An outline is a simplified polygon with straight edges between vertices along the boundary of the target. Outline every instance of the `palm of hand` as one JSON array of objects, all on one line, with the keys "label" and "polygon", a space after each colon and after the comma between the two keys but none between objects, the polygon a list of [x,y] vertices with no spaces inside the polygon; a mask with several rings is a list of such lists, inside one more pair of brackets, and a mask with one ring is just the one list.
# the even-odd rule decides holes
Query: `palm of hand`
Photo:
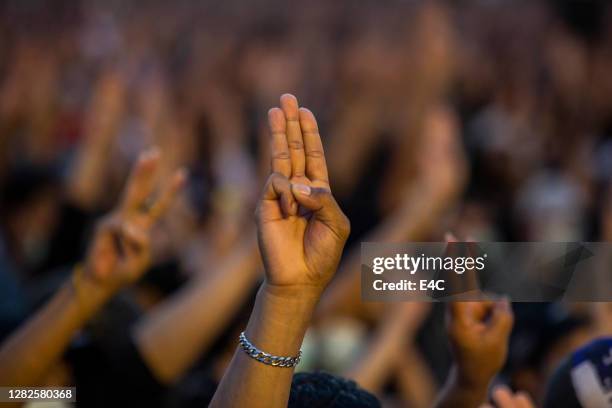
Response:
[{"label": "palm of hand", "polygon": [[[268,283],[280,286],[306,286],[323,287],[331,278],[337,264],[348,233],[348,222],[331,196],[321,141],[314,116],[305,109],[298,109],[297,102],[293,96],[283,95],[281,99],[282,110],[276,107],[269,112],[269,119],[272,136],[272,174],[265,189],[257,211],[258,230],[260,246],[266,268]],[[310,196],[299,193],[304,189],[310,190]]]},{"label": "palm of hand", "polygon": [[120,205],[100,222],[97,227],[93,242],[89,249],[85,267],[88,278],[108,289],[115,290],[138,279],[146,269],[150,262],[150,232],[156,221],[166,212],[185,180],[185,172],[181,170],[177,171],[171,179],[161,190],[157,197],[147,205],[152,194],[156,188],[155,175],[159,160],[159,153],[154,149],[141,155],[130,176],[126,186],[123,199]]}]

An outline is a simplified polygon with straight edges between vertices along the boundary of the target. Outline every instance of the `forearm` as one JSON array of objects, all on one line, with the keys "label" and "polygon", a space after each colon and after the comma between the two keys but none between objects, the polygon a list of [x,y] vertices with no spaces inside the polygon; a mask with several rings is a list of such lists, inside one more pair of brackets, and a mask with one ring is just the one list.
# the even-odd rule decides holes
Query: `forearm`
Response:
[{"label": "forearm", "polygon": [[[305,332],[309,324],[318,299],[318,294],[310,295],[301,291],[293,294],[280,291],[264,283],[259,291],[254,308],[245,333],[250,342],[260,349],[274,355],[283,356],[296,356],[299,352]],[[233,358],[214,396],[211,407],[286,407],[288,400],[294,369],[275,367],[261,363],[250,357],[242,349],[237,349]]]},{"label": "forearm", "polygon": [[88,109],[85,120],[84,138],[78,147],[70,177],[68,181],[68,195],[74,204],[84,208],[91,209],[99,204],[99,200],[103,198],[106,172],[108,167],[108,158],[112,148],[113,140],[117,132],[123,109],[123,96],[122,85],[119,79],[111,76],[104,76],[94,94],[93,100]]},{"label": "forearm", "polygon": [[354,379],[359,385],[371,392],[377,393],[389,377],[399,356],[403,353],[403,347],[406,342],[407,325],[405,322],[389,316],[378,331],[367,350],[363,354],[363,356],[351,370],[347,373],[347,377]]},{"label": "forearm", "polygon": [[158,380],[167,383],[175,382],[194,362],[198,357],[214,340],[237,311],[259,276],[260,263],[257,254],[257,246],[253,240],[229,263],[222,267],[211,276],[193,283],[152,311],[138,323],[134,331],[135,341],[145,361]]},{"label": "forearm", "polygon": [[437,393],[437,384],[431,369],[415,344],[406,348],[405,352],[399,355],[395,362],[398,387],[404,403],[410,407],[419,408],[429,408]]},{"label": "forearm", "polygon": [[444,387],[435,405],[435,408],[472,408],[477,407],[486,402],[489,383],[475,383],[463,380],[457,368],[453,367]]},{"label": "forearm", "polygon": [[0,348],[0,385],[7,386],[28,386],[35,385],[51,366],[62,354],[73,336],[105,302],[110,294],[81,279],[77,289],[71,280],[66,282],[50,301],[20,328],[8,338]]},{"label": "forearm", "polygon": [[105,184],[103,178],[106,166],[106,159],[109,153],[105,150],[99,150],[90,146],[83,146],[78,156],[72,169],[67,188],[67,193],[68,197],[73,204],[86,209],[93,209],[99,202],[100,196],[103,191],[101,187]]}]

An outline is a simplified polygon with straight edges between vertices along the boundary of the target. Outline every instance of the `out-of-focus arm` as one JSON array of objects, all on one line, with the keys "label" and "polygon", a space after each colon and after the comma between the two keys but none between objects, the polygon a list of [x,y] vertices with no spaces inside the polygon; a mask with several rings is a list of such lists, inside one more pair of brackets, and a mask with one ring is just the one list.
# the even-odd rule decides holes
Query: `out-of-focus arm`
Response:
[{"label": "out-of-focus arm", "polygon": [[[3,343],[0,349],[0,384],[4,386],[28,386],[35,385],[46,372],[49,367],[60,357],[72,337],[105,302],[111,294],[78,277],[65,283],[59,291],[29,320]],[[78,282],[75,286],[74,281]]]},{"label": "out-of-focus arm", "polygon": [[156,377],[164,383],[172,383],[179,379],[184,372],[191,367],[198,357],[216,338],[240,307],[260,275],[260,262],[254,237],[246,240],[227,262],[212,274],[200,277],[146,315],[137,325],[134,330],[135,341],[145,361]]}]

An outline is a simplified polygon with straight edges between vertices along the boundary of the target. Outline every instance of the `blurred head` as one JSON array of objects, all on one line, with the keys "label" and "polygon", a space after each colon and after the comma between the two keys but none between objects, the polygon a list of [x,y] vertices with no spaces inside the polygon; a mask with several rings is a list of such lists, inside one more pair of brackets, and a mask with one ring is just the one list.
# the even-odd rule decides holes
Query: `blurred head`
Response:
[{"label": "blurred head", "polygon": [[610,387],[610,378],[612,378],[612,336],[596,340],[576,351],[559,366],[548,385],[543,408],[612,408],[612,395]]},{"label": "blurred head", "polygon": [[59,184],[52,170],[46,167],[30,166],[17,168],[10,172],[1,189],[0,200],[0,226],[7,240],[12,252],[22,261],[30,264],[34,263],[42,257],[51,234],[54,230],[57,221],[59,208]]},{"label": "blurred head", "polygon": [[355,382],[323,372],[316,372],[312,373],[299,373],[294,376],[288,406],[294,408],[372,408],[381,406],[377,398],[368,392],[358,387]]},{"label": "blurred head", "polygon": [[537,401],[541,401],[544,393],[544,387],[561,360],[571,352],[594,337],[590,320],[587,316],[573,313],[560,303],[527,304],[515,305],[516,323],[511,339],[508,370],[511,374],[511,381],[514,388],[527,391]]}]

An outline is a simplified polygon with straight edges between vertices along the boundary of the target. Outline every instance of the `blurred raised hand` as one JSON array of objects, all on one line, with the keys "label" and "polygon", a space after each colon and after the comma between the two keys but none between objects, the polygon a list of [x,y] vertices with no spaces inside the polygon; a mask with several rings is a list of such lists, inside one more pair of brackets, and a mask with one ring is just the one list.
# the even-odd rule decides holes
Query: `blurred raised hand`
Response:
[{"label": "blurred raised hand", "polygon": [[308,109],[298,107],[298,101],[293,95],[285,94],[280,97],[280,107],[272,108],[267,115],[272,136],[272,156],[271,161],[272,173],[269,177],[256,211],[259,244],[266,270],[267,283],[270,287],[312,289],[318,294],[323,290],[334,274],[350,229],[350,225],[331,193],[323,148],[315,117]]},{"label": "blurred raised hand", "polygon": [[[393,242],[426,241],[440,224],[445,214],[455,206],[467,180],[467,165],[455,116],[451,110],[445,107],[440,107],[428,113],[425,127],[419,144],[413,146],[415,156],[411,155],[417,170],[412,179],[406,172],[392,173],[385,187],[386,192],[382,193],[383,206],[392,210],[385,219],[370,232],[362,241],[373,242]],[[359,272],[360,258],[360,246],[352,249],[341,265],[342,270],[322,301],[319,316],[323,318],[337,314],[358,316],[370,320],[379,318],[381,309],[377,303],[364,303],[360,301],[361,281]]]},{"label": "blurred raised hand", "polygon": [[74,335],[105,303],[118,289],[133,282],[143,274],[150,262],[150,234],[153,226],[167,210],[185,179],[185,171],[179,170],[164,184],[160,186],[155,177],[160,155],[156,149],[151,149],[140,156],[130,176],[122,199],[117,208],[105,217],[98,226],[82,268],[77,268],[72,277],[57,292],[54,296],[0,346],[0,384],[17,386],[41,385],[42,378],[58,360]]},{"label": "blurred raised hand", "polygon": [[513,314],[508,300],[487,300],[475,302],[455,302],[450,304],[447,322],[447,328],[453,353],[459,373],[462,379],[474,384],[487,384],[498,372],[502,368],[507,356],[509,335],[513,324]]},{"label": "blurred raised hand", "polygon": [[447,315],[447,330],[454,359],[454,366],[436,405],[437,408],[458,407],[476,407],[486,402],[488,388],[491,381],[503,366],[506,360],[508,351],[508,342],[514,319],[509,301],[504,299],[499,301],[487,300],[475,302],[456,302],[450,303]]},{"label": "blurred raised hand", "polygon": [[75,159],[73,163],[68,182],[68,191],[71,201],[75,204],[86,209],[95,209],[105,203],[105,190],[108,186],[109,169],[108,158],[112,152],[119,126],[124,114],[126,99],[126,88],[124,78],[118,73],[110,70],[104,72],[97,81],[92,97],[86,112],[84,124],[84,140],[78,144]]},{"label": "blurred raised hand", "polygon": [[185,181],[186,174],[184,169],[177,170],[164,184],[158,182],[156,175],[161,155],[157,149],[153,148],[141,154],[130,175],[120,204],[99,223],[84,265],[85,277],[106,289],[113,290],[135,281],[144,273],[150,262],[150,232],[154,225],[167,211]]},{"label": "blurred raised hand", "polygon": [[381,197],[383,209],[390,210],[406,202],[406,195],[412,195],[412,189],[418,190],[420,195],[426,195],[432,207],[443,207],[453,203],[466,184],[468,174],[467,163],[461,140],[461,136],[457,116],[450,106],[442,105],[434,105],[424,111],[418,137],[405,137],[397,150],[384,181]]}]

